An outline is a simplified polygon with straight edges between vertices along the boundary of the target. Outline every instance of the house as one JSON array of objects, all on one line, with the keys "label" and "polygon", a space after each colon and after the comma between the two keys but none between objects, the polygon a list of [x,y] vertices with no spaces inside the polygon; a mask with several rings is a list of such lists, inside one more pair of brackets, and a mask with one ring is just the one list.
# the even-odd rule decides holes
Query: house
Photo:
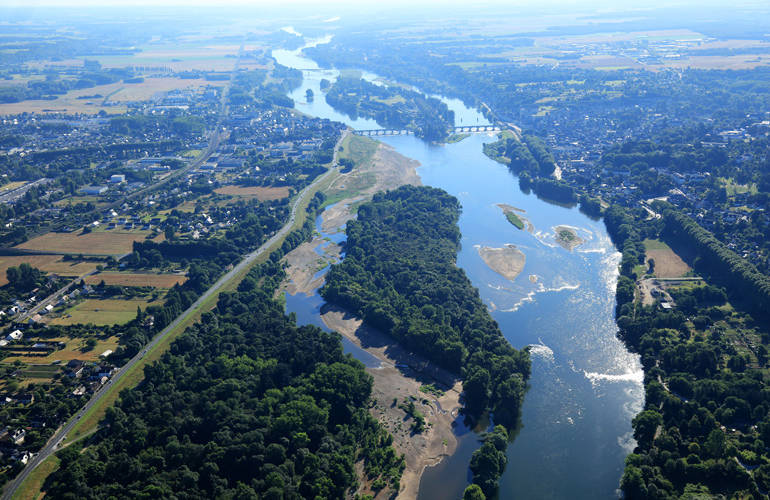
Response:
[{"label": "house", "polygon": [[24,429],[18,429],[16,430],[10,434],[10,440],[16,445],[20,445],[24,443],[26,432]]},{"label": "house", "polygon": [[6,340],[11,341],[17,341],[22,339],[23,338],[23,334],[20,329],[19,331],[18,329],[7,335]]},{"label": "house", "polygon": [[109,183],[113,184],[117,184],[122,183],[126,181],[125,175],[121,174],[114,174],[116,175],[111,175]]}]

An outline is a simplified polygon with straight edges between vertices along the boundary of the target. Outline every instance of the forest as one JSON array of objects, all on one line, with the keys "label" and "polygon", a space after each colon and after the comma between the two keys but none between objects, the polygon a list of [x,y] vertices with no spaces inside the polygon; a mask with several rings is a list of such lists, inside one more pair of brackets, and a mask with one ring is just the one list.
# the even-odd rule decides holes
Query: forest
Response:
[{"label": "forest", "polygon": [[404,461],[391,446],[392,439],[367,412],[372,382],[360,363],[343,353],[339,336],[311,326],[299,327],[283,313],[283,306],[271,298],[284,273],[276,258],[253,268],[233,293],[222,293],[215,309],[203,315],[201,322],[187,330],[156,363],[145,368],[145,381],[136,388],[124,391],[115,407],[108,410],[103,429],[84,450],[76,445],[59,452],[62,467],[48,479],[47,492],[52,498],[266,498],[341,498],[357,487],[356,462],[362,462],[368,479],[381,479],[397,492]]}]

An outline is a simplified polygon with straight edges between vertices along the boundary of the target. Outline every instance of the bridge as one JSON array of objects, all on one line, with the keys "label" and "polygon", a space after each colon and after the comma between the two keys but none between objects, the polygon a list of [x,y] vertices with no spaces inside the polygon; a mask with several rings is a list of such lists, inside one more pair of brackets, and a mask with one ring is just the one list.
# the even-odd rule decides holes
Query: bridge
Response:
[{"label": "bridge", "polygon": [[[362,136],[383,136],[406,135],[414,135],[414,131],[405,129],[370,129],[368,130],[354,130],[353,133]],[[501,131],[500,127],[496,125],[478,125],[474,126],[459,126],[451,128],[453,133],[475,133]]]}]

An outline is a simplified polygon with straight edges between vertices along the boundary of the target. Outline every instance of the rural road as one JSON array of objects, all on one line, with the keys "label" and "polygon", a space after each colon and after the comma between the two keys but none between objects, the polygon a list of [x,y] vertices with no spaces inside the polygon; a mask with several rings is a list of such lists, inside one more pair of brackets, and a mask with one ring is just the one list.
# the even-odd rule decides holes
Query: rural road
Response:
[{"label": "rural road", "polygon": [[110,393],[125,374],[129,372],[132,367],[141,362],[146,355],[151,350],[199,308],[203,303],[246,269],[258,258],[270,250],[272,245],[284,237],[291,231],[295,221],[298,208],[313,189],[337,170],[337,152],[342,141],[348,133],[344,131],[335,149],[333,164],[328,170],[300,192],[292,205],[289,219],[283,227],[257,249],[247,255],[232,269],[221,277],[188,308],[151,340],[143,349],[124,365],[108,383],[96,392],[86,404],[62,427],[51,438],[35,457],[30,460],[25,467],[3,492],[2,500],[10,499],[19,487],[34,469],[43,461],[56,451],[60,444],[82,419],[106,394]]}]

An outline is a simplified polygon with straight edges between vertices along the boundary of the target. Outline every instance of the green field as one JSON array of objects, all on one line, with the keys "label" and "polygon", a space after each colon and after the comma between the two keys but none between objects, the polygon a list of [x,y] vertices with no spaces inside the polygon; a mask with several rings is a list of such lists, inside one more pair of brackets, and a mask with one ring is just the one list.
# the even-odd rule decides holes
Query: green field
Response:
[{"label": "green field", "polygon": [[145,299],[86,299],[67,310],[65,314],[51,321],[51,324],[61,325],[82,324],[92,323],[101,326],[127,323],[136,317],[137,306],[144,309],[151,304],[160,304],[157,301],[153,303]]}]

